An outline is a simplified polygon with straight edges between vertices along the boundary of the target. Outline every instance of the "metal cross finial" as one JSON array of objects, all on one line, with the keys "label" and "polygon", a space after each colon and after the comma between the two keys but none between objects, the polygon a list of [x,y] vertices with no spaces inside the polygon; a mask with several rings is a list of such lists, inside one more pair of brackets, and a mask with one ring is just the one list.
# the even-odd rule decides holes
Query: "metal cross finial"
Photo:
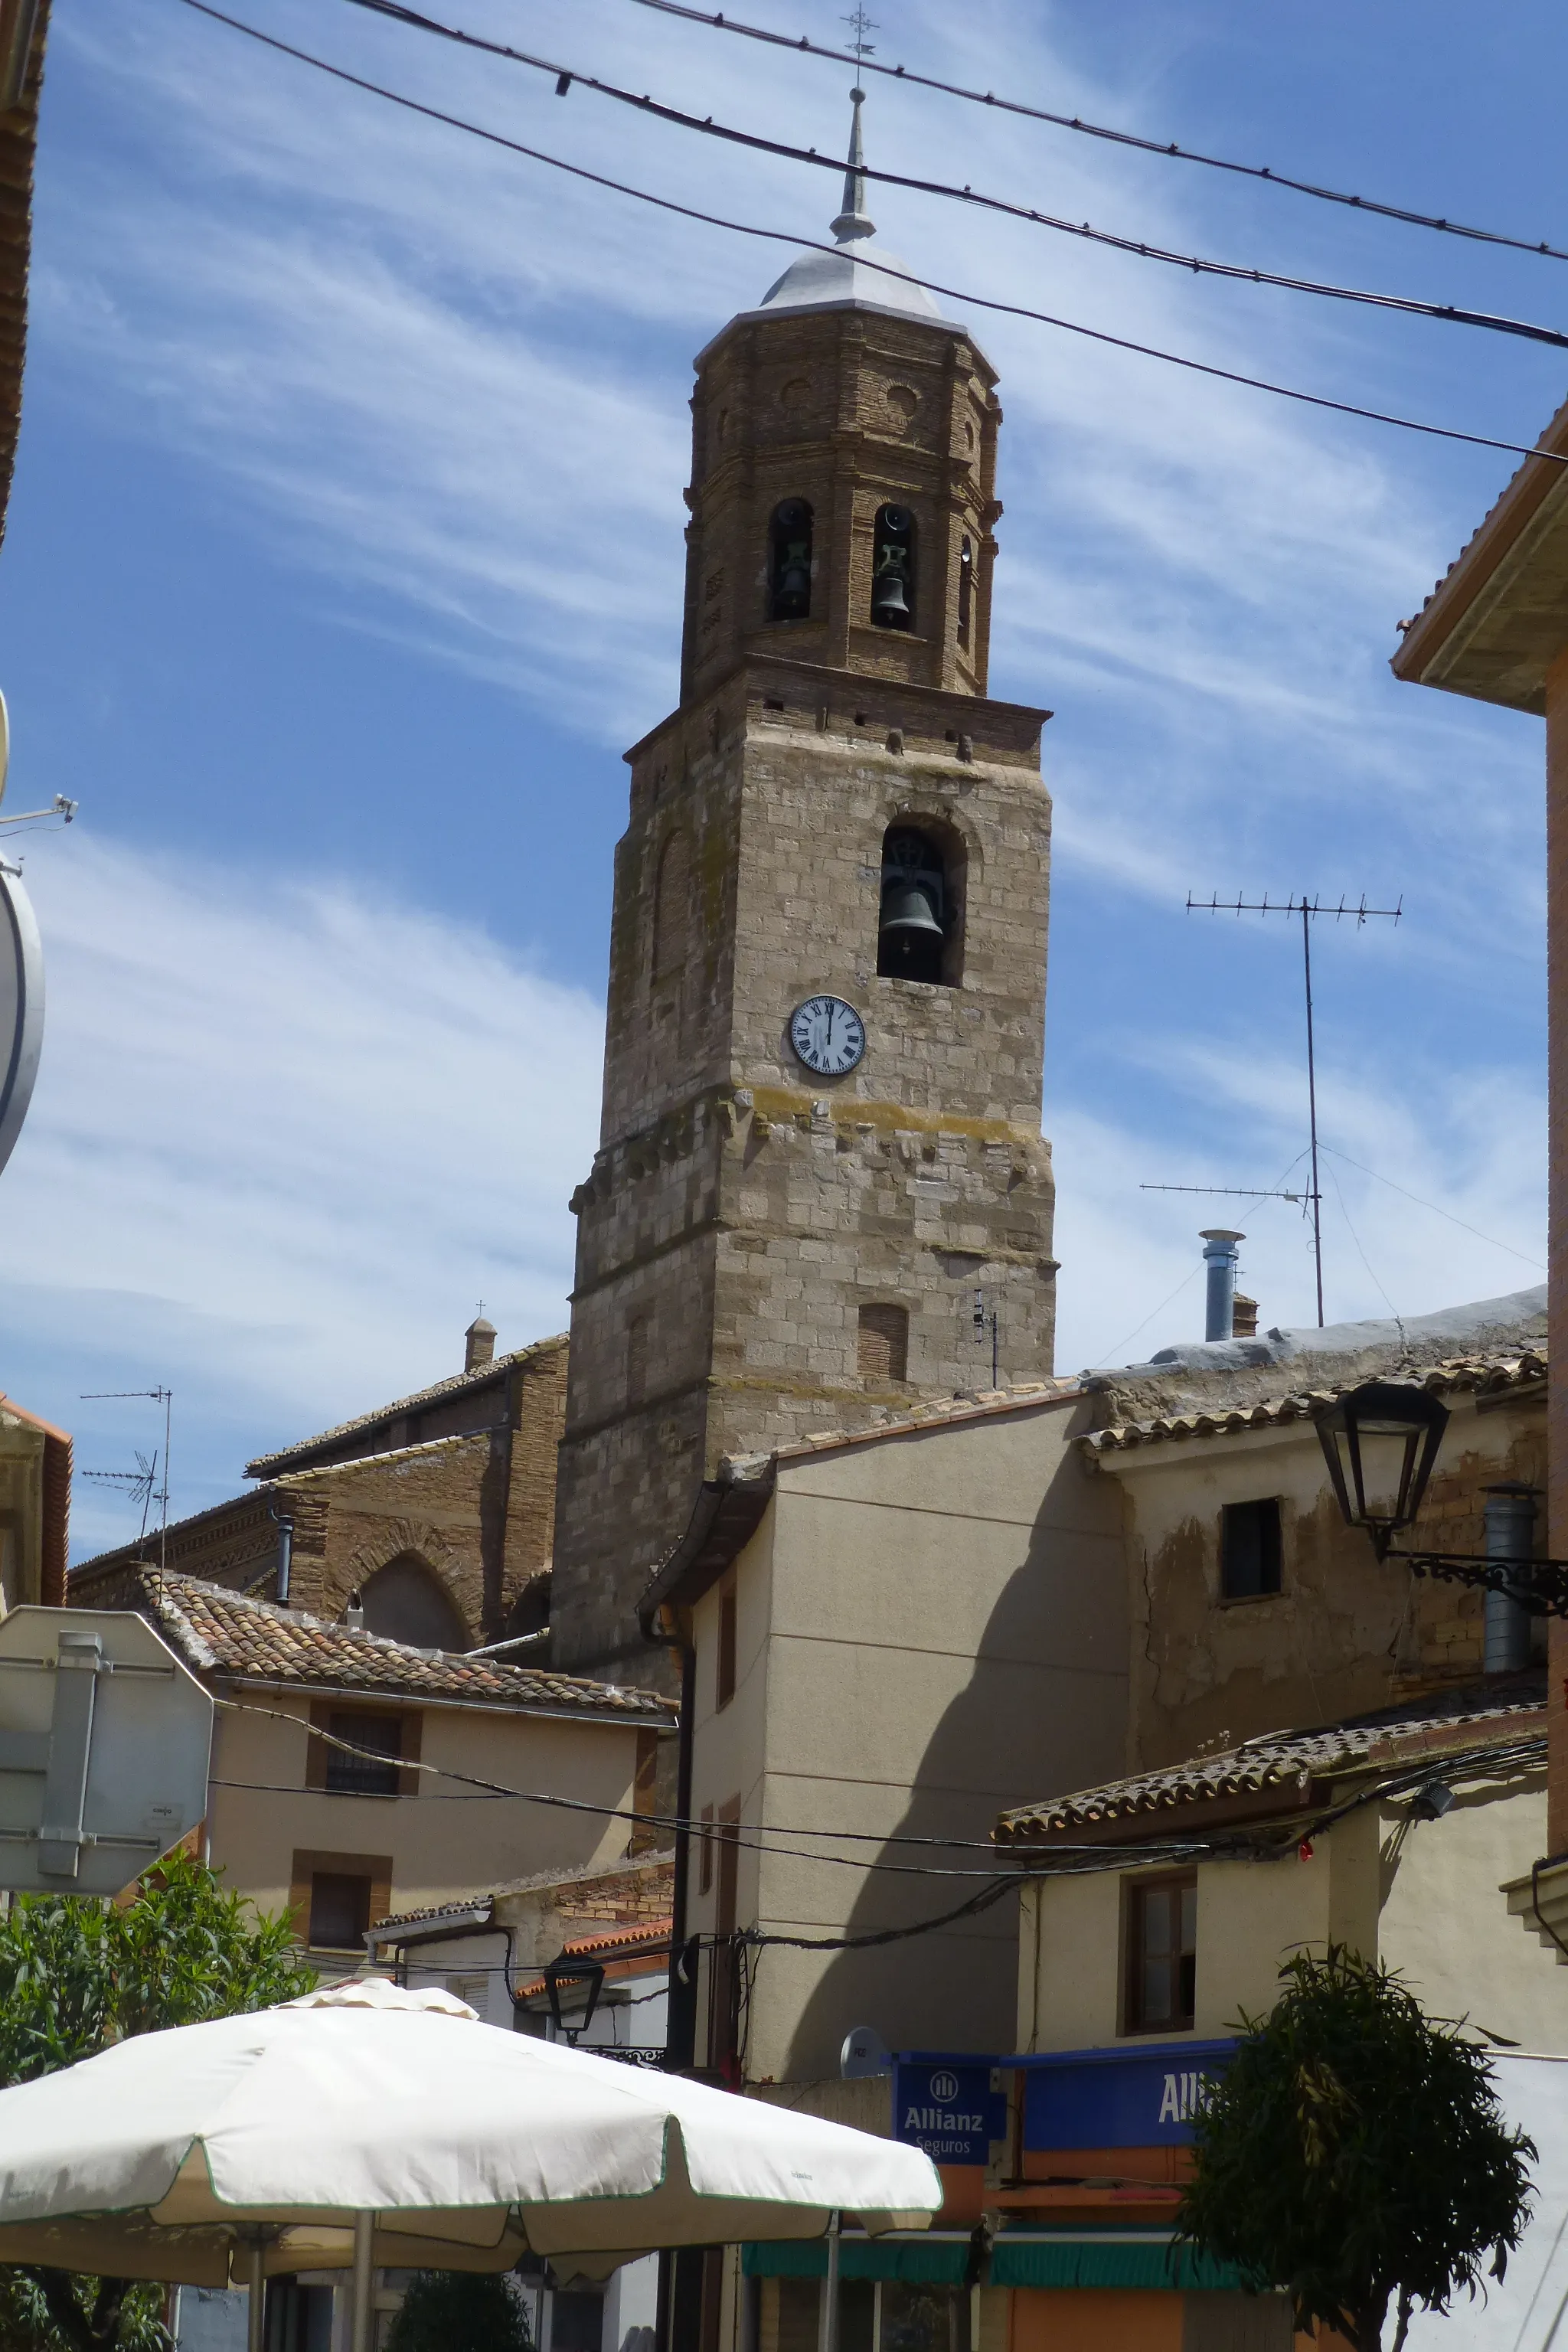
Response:
[{"label": "metal cross finial", "polygon": [[868,33],[879,28],[878,22],[869,18],[863,5],[858,5],[853,14],[843,16],[841,20],[850,26],[854,37],[848,45],[853,54],[861,58],[874,55],[874,47],[865,38]]}]

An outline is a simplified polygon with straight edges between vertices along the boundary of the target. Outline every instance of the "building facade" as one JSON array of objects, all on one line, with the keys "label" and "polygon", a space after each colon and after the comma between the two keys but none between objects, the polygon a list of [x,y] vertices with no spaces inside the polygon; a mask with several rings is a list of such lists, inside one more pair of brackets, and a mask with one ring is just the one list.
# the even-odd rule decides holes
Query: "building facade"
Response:
[{"label": "building facade", "polygon": [[537,1633],[540,1653],[547,1649],[556,1449],[564,1399],[566,1341],[563,1335],[496,1358],[492,1326],[479,1320],[467,1332],[465,1370],[425,1390],[247,1465],[258,1485],[245,1494],[80,1564],[71,1576],[72,1601],[89,1606],[137,1563],[153,1563],[339,1622],[352,1610],[366,1630],[425,1648],[458,1651],[504,1638]]},{"label": "building facade", "polygon": [[7,1397],[0,1396],[0,1616],[23,1602],[56,1607],[65,1604],[72,1456],[72,1438]]},{"label": "building facade", "polygon": [[1053,1320],[1052,1179],[1040,1126],[1050,805],[1037,767],[1042,712],[985,698],[999,404],[984,354],[917,286],[878,272],[862,184],[852,173],[834,256],[804,256],[753,310],[733,319],[697,361],[681,704],[631,751],[630,821],[616,855],[602,1137],[575,1200],[578,1242],[552,1609],[559,1663],[605,1672],[642,1651],[634,1607],[651,1566],[682,1530],[701,1482],[723,1456],[783,1444],[823,1425],[855,1427],[992,1378],[991,1339],[977,1343],[975,1319],[994,1315],[997,1371],[1017,1379],[1049,1371]]}]

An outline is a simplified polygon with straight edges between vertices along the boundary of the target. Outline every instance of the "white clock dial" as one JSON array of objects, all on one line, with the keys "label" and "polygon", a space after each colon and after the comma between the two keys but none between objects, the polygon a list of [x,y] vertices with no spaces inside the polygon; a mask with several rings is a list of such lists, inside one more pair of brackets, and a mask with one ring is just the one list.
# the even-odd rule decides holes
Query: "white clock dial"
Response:
[{"label": "white clock dial", "polygon": [[866,1048],[866,1030],[860,1014],[846,1000],[831,995],[817,995],[805,1000],[795,1010],[790,1022],[790,1039],[795,1054],[806,1067],[821,1075],[840,1076],[856,1067]]}]

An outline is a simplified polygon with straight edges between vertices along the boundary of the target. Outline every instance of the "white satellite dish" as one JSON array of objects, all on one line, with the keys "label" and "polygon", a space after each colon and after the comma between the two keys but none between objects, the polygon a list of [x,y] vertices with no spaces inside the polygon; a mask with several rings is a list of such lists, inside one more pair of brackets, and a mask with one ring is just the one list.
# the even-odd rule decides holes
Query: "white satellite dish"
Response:
[{"label": "white satellite dish", "polygon": [[123,1890],[205,1817],[214,1705],[210,1695],[151,1624],[134,1612],[23,1606],[0,1620],[0,1889],[110,1896]]},{"label": "white satellite dish", "polygon": [[43,1034],[45,997],[42,946],[37,920],[18,869],[0,859],[0,1171],[6,1165],[26,1116],[38,1067]]},{"label": "white satellite dish", "polygon": [[891,2074],[892,2057],[884,2040],[875,2028],[862,2024],[851,2030],[843,2042],[840,2053],[840,2077],[845,2080],[866,2079]]},{"label": "white satellite dish", "polygon": [[8,768],[10,736],[8,711],[4,693],[0,690],[0,799],[4,796]]}]

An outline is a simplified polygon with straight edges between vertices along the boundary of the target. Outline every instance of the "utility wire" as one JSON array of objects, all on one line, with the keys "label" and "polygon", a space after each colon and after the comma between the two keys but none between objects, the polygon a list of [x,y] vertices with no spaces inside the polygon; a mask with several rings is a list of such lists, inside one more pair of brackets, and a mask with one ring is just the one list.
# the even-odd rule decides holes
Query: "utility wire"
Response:
[{"label": "utility wire", "polygon": [[1252,178],[1328,203],[1468,239],[1561,260],[1568,259],[1568,251],[1548,243],[1468,226],[1439,216],[1325,187],[1263,166],[1252,165],[1091,122],[907,69],[873,62],[870,58],[743,23],[725,14],[711,14],[672,0],[636,0],[636,4],[685,21],[847,66],[858,73],[868,72],[1139,151]]},{"label": "utility wire", "polygon": [[1424,1207],[1492,1246],[1515,1256],[1544,1274],[1547,1270],[1544,1265],[1514,1247],[1487,1234],[1436,1204],[1426,1200],[1334,1148],[1322,1144],[1321,1149],[1389,1187],[1414,1203]]},{"label": "utility wire", "polygon": [[[1568,333],[1500,315],[1286,275],[1194,256],[1061,217],[972,189],[858,163],[856,178],[955,201],[1197,275],[1247,282],[1515,336],[1568,350]],[[661,121],[752,151],[818,167],[839,176],[846,171],[843,160],[700,117],[592,75],[431,18],[397,0],[351,0],[351,5],[456,44],[505,58],[553,78],[561,96],[576,84]]]},{"label": "utility wire", "polygon": [[[1305,391],[1158,348],[1035,309],[951,287],[857,253],[857,266],[967,305],[1049,326],[1110,347],[1157,360],[1189,372],[1327,411],[1474,446],[1493,449],[1557,466],[1568,466],[1568,456],[1542,447],[1430,423]],[[347,84],[412,112],[478,138],[489,144],[682,218],[803,251],[839,255],[844,249],[785,231],[739,222],[608,177],[378,84],[280,39],[201,0],[182,0],[182,5]]]}]

